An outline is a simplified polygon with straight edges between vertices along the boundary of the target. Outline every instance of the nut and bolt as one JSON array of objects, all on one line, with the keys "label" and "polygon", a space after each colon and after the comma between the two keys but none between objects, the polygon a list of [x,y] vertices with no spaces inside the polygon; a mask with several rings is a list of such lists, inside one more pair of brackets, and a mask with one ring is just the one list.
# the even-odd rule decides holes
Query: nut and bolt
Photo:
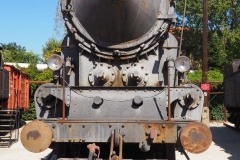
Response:
[{"label": "nut and bolt", "polygon": [[147,130],[146,133],[146,135],[150,135],[150,130]]}]

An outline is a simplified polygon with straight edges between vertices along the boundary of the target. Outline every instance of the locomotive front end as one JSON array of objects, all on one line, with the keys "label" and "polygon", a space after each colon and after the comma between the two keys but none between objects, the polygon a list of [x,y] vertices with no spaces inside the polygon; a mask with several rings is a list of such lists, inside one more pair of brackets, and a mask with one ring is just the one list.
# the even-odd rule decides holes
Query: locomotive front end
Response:
[{"label": "locomotive front end", "polygon": [[[212,137],[209,128],[200,123],[203,106],[204,95],[200,88],[193,84],[188,84],[182,73],[189,70],[191,62],[187,57],[178,55],[178,41],[169,31],[170,25],[175,22],[175,1],[167,0],[61,0],[61,8],[68,32],[62,43],[62,49],[61,53],[51,56],[48,61],[49,67],[54,70],[54,76],[53,83],[44,84],[38,88],[35,94],[35,104],[38,121],[31,123],[36,123],[35,127],[27,127],[22,135],[27,138],[23,142],[24,146],[34,143],[39,146],[32,152],[39,152],[49,147],[50,143],[35,143],[41,136],[34,137],[32,133],[47,134],[47,138],[55,146],[54,150],[58,158],[91,158],[98,157],[101,149],[100,158],[107,159],[161,159],[175,159],[175,149],[177,145],[193,153],[200,153],[204,151],[210,146]],[[47,133],[41,132],[44,127],[49,128]]]}]

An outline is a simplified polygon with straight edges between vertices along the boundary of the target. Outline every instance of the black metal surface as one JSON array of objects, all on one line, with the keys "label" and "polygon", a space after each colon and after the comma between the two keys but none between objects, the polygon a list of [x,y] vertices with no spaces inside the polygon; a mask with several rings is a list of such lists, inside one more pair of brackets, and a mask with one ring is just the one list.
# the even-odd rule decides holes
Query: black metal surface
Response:
[{"label": "black metal surface", "polygon": [[109,46],[126,42],[139,38],[145,34],[155,25],[157,18],[159,7],[161,1],[157,0],[134,0],[128,1],[96,0],[73,0],[73,7],[76,13],[78,19],[81,24],[86,31],[94,40],[98,44],[104,44],[104,46]]},{"label": "black metal surface", "polygon": [[3,102],[1,99],[7,99],[9,96],[9,72],[4,69],[3,69],[1,71],[0,69],[0,105],[1,107],[1,103]]}]

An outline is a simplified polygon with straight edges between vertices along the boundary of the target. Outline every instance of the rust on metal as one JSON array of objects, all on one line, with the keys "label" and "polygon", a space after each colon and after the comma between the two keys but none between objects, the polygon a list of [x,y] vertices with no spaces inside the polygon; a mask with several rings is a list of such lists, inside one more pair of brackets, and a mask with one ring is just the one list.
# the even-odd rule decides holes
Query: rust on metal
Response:
[{"label": "rust on metal", "polygon": [[150,132],[150,138],[153,138],[151,139],[156,138],[157,138],[157,132],[159,132],[155,129],[151,129]]},{"label": "rust on metal", "polygon": [[202,123],[198,122],[192,122],[188,124],[181,130],[180,139],[182,146],[188,151],[192,153],[201,153],[208,149],[210,147],[212,140],[212,134],[209,128],[209,127]]},{"label": "rust on metal", "polygon": [[43,122],[39,121],[33,121],[24,126],[24,127],[21,133],[21,141],[23,145],[28,151],[32,152],[37,153],[41,152],[45,150],[50,146],[52,139],[53,134],[49,126]]},{"label": "rust on metal", "polygon": [[153,139],[153,143],[176,143],[177,139],[177,124],[171,123],[167,124],[151,124],[151,126],[147,124],[145,124],[144,129],[145,133],[147,133],[149,130],[149,134],[150,135],[146,134],[146,139],[148,138],[152,138]]},{"label": "rust on metal", "polygon": [[28,132],[27,136],[27,140],[29,140],[30,138],[34,138],[32,139],[36,140],[41,137],[41,135],[38,130],[36,130]]}]

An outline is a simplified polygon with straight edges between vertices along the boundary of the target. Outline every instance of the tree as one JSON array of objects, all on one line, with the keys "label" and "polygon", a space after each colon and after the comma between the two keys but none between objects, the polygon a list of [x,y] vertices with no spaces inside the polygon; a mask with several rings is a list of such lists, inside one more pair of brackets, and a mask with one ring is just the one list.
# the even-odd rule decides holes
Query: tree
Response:
[{"label": "tree", "polygon": [[27,52],[25,48],[25,47],[20,46],[15,43],[11,43],[7,44],[2,44],[4,57],[4,61],[7,62],[24,63],[36,64],[37,63],[42,60],[41,59],[38,55],[37,55],[32,52]]},{"label": "tree", "polygon": [[[61,42],[53,38],[49,38],[49,39],[45,44],[45,46],[43,46],[42,51],[43,51],[43,55],[44,59],[43,62],[46,63],[47,59],[53,54],[57,52],[60,52],[61,48],[60,49],[61,43]],[[42,72],[38,73],[38,74],[35,79],[35,80],[40,81],[51,81],[53,78],[53,71],[48,68],[46,69]]]},{"label": "tree", "polygon": [[66,35],[66,31],[65,22],[63,19],[60,6],[60,1],[58,1],[58,5],[56,6],[55,17],[54,19],[55,23],[54,27],[55,35],[59,37],[61,38],[59,39],[64,39],[62,38]]},{"label": "tree", "polygon": [[47,60],[49,56],[56,52],[60,52],[61,50],[60,45],[61,47],[61,41],[59,41],[53,38],[49,38],[47,42],[46,42],[44,47],[42,48],[43,54],[43,58],[44,56],[45,62]]},{"label": "tree", "polygon": [[[231,62],[235,58],[239,58],[240,56],[239,49],[240,51],[240,43],[239,39],[240,31],[240,27],[239,23],[240,17],[240,2],[233,0],[227,0],[223,1],[215,0],[209,0],[208,2],[209,6],[208,29],[209,30],[208,52],[209,69],[217,69],[222,71],[225,65]],[[183,39],[183,44],[182,49],[186,51],[188,55],[192,54],[195,61],[201,61],[202,47],[202,16],[203,18],[202,1],[188,1],[186,14],[185,27],[190,30],[184,34]],[[178,17],[176,25],[177,27],[181,27],[181,23],[183,11],[184,1],[177,1],[177,11]]]}]

